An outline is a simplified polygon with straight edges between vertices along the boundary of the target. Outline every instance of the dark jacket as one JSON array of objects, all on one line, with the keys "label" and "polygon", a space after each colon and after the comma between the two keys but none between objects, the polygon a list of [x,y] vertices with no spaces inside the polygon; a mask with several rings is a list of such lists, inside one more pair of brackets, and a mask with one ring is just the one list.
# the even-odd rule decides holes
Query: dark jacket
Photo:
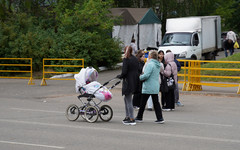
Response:
[{"label": "dark jacket", "polygon": [[122,95],[126,95],[131,93],[135,93],[137,89],[139,74],[138,75],[139,62],[135,56],[131,56],[130,58],[124,58],[123,61],[122,72],[120,76],[123,80],[122,87]]},{"label": "dark jacket", "polygon": [[174,58],[174,62],[176,63],[177,67],[177,68],[178,73],[181,69],[181,65],[178,60]]},{"label": "dark jacket", "polygon": [[136,92],[139,93],[141,93],[142,87],[142,81],[140,81],[139,77],[142,73],[143,67],[145,63],[141,61],[139,61],[138,73],[138,77],[137,90]]},{"label": "dark jacket", "polygon": [[224,48],[225,50],[234,49],[234,43],[233,42],[231,43],[228,42],[228,40],[225,40],[224,43]]}]

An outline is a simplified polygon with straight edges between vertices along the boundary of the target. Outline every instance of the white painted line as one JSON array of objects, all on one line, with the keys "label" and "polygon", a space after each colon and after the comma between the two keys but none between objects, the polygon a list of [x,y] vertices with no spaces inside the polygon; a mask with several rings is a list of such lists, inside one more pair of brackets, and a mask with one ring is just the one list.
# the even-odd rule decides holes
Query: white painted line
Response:
[{"label": "white painted line", "polygon": [[64,112],[56,111],[40,110],[38,109],[30,109],[16,108],[11,108],[11,109],[25,111],[29,111],[40,112],[53,113],[59,113],[64,114]]},{"label": "white painted line", "polygon": [[47,148],[60,149],[65,149],[65,147],[54,146],[46,145],[37,144],[25,143],[16,142],[10,141],[0,141],[0,143],[8,144],[23,145],[28,146],[43,147]]},{"label": "white painted line", "polygon": [[166,120],[166,122],[173,122],[177,123],[190,124],[202,125],[215,126],[229,127],[233,127],[233,125],[227,124],[221,124],[207,123],[192,122],[186,121],[178,121],[170,120]]},{"label": "white painted line", "polygon": [[68,128],[72,128],[88,130],[98,130],[111,132],[115,133],[116,132],[129,134],[130,133],[134,134],[153,135],[165,137],[183,138],[190,139],[198,140],[215,141],[215,142],[240,143],[240,140],[234,139],[219,138],[209,137],[198,136],[186,135],[174,134],[155,132],[148,132],[132,130],[127,130],[112,128],[105,128],[99,127],[93,126],[95,127],[89,126],[82,126],[78,124],[77,126],[73,126],[68,124],[52,124],[39,122],[21,121],[4,119],[0,119],[0,122],[6,122],[17,123],[34,125],[47,126],[57,127]]},{"label": "white painted line", "polygon": [[[207,123],[193,122],[185,121],[181,121],[169,120],[165,120],[165,122],[172,122],[185,124],[189,124],[202,125],[214,126],[229,127],[233,127],[233,125],[227,124],[221,124]],[[149,118],[147,119],[142,120],[144,121],[145,120],[150,121],[154,120],[154,118],[150,119]],[[117,116],[113,116],[118,118],[122,118],[124,117]]]},{"label": "white painted line", "polygon": [[[201,125],[216,126],[227,127],[231,127],[234,125],[228,124],[222,124],[208,123],[192,122],[186,121],[182,121],[168,120],[164,120],[167,122],[172,122],[186,124],[190,124]],[[39,112],[52,113],[56,113],[63,114],[66,112],[56,111],[41,110],[37,109],[32,109],[16,108],[12,108],[10,109],[25,111],[32,111]],[[122,118],[122,116],[113,116],[117,118]],[[143,120],[147,120],[151,121],[149,120],[155,120],[153,119],[145,119]]]}]

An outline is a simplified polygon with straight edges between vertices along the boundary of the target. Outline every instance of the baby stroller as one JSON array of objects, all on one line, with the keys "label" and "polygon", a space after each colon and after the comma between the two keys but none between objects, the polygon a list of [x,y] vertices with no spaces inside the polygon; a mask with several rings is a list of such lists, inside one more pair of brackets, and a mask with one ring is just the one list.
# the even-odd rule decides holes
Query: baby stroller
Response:
[{"label": "baby stroller", "polygon": [[[112,99],[112,93],[109,91],[121,82],[121,80],[119,80],[109,88],[105,87],[105,86],[111,82],[116,80],[118,78],[114,78],[108,81],[102,85],[98,82],[96,81],[98,77],[98,73],[95,69],[91,67],[86,67],[88,68],[82,68],[81,70],[78,74],[74,75],[76,82],[75,89],[76,87],[76,92],[81,94],[78,97],[81,103],[80,107],[75,104],[72,104],[67,107],[66,112],[66,116],[68,120],[72,121],[76,121],[79,117],[80,116],[85,120],[88,122],[92,123],[97,121],[99,116],[100,117],[102,121],[108,122],[112,119],[113,113],[112,108],[108,105],[104,105],[100,106],[101,102],[106,102]],[[94,99],[96,98],[97,100]]]}]

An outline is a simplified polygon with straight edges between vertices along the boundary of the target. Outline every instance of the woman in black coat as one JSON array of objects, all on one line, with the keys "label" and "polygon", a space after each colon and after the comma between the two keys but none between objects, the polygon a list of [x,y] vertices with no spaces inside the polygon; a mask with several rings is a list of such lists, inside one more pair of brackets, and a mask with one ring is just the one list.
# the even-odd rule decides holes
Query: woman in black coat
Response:
[{"label": "woman in black coat", "polygon": [[[141,94],[142,88],[142,80],[141,82],[138,76],[138,81],[137,86],[138,86],[137,90],[134,94],[133,99],[133,106],[135,109],[139,109],[140,107],[140,103],[142,92]],[[139,62],[138,71],[138,75],[139,77],[141,73],[142,74],[143,67],[145,63],[144,61],[145,59],[145,55],[144,50],[139,50],[137,54],[136,55],[137,58]]]},{"label": "woman in black coat", "polygon": [[137,90],[138,80],[138,64],[139,66],[138,59],[134,56],[132,54],[132,49],[130,46],[126,46],[124,52],[125,50],[123,62],[122,71],[121,75],[119,75],[116,77],[123,79],[122,88],[122,95],[124,95],[124,97],[126,116],[124,120],[123,119],[123,124],[128,125],[135,125],[136,123],[134,119],[133,108],[132,100],[133,92],[134,94]]}]

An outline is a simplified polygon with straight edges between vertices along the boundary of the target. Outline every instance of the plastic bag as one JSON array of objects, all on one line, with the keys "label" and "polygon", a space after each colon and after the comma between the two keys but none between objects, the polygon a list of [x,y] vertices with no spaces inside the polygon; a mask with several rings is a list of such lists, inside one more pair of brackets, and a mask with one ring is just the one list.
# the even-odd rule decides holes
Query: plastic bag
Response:
[{"label": "plastic bag", "polygon": [[237,41],[236,41],[234,45],[234,48],[237,49],[239,48],[239,45]]}]

